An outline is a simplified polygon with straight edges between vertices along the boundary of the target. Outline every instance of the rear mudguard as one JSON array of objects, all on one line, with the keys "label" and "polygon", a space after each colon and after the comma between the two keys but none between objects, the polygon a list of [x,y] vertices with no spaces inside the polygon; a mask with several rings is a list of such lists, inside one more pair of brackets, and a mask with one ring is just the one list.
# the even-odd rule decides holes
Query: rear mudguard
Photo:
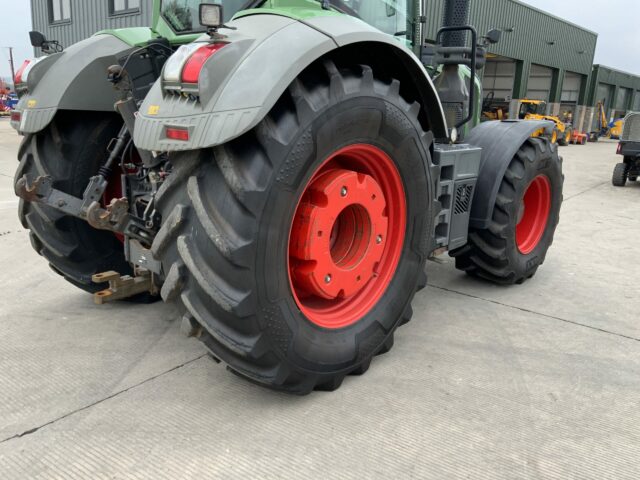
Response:
[{"label": "rear mudguard", "polygon": [[[162,78],[157,81],[143,102],[134,128],[134,142],[138,148],[156,151],[169,151],[199,149],[224,143],[250,130],[264,118],[294,79],[313,62],[336,49],[356,44],[380,50],[382,55],[396,55],[415,85],[430,126],[436,138],[447,137],[446,125],[441,105],[429,76],[416,57],[394,38],[353,17],[344,15],[320,16],[301,20],[271,13],[258,13],[238,18],[228,24],[237,30],[223,30],[230,44],[221,49],[206,62],[200,75],[199,101],[186,95],[168,93],[164,88]],[[166,129],[172,125],[189,129],[189,141],[174,140],[166,138]],[[197,40],[204,43],[209,38],[205,35]]]},{"label": "rear mudguard", "polygon": [[544,128],[549,135],[553,130],[555,124],[551,121],[515,120],[484,122],[472,129],[465,142],[482,148],[481,162],[474,196],[472,204],[469,226],[478,229],[484,229],[488,227],[492,216],[497,194],[504,175],[511,161],[523,143],[537,130]]},{"label": "rear mudguard", "polygon": [[14,121],[11,125],[21,133],[34,133],[40,131],[49,124],[58,110],[113,111],[118,96],[112,85],[107,79],[107,67],[117,63],[117,59],[133,47],[112,35],[99,34],[68,47],[64,52],[52,55],[40,61],[32,68],[27,81],[28,92],[22,96],[16,108],[21,114],[20,124]]}]

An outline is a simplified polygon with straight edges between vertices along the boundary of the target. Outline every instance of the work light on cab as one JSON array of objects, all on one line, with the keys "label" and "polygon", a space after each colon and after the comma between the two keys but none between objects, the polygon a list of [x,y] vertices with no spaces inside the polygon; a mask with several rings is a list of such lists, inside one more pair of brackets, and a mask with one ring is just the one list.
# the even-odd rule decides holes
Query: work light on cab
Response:
[{"label": "work light on cab", "polygon": [[209,28],[214,29],[220,28],[223,24],[223,9],[222,5],[218,4],[210,4],[202,3],[199,7],[199,11],[200,23],[201,25]]}]

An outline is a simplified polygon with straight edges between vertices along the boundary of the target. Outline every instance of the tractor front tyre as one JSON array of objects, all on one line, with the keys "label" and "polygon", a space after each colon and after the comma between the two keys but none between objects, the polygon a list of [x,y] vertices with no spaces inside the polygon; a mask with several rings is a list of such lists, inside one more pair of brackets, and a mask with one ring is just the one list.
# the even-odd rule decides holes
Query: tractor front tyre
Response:
[{"label": "tractor front tyre", "polygon": [[449,254],[455,258],[456,267],[471,275],[500,284],[519,284],[532,277],[543,262],[550,246],[558,223],[562,197],[563,176],[562,171],[562,160],[557,151],[557,147],[542,138],[530,138],[520,148],[511,161],[500,185],[489,226],[485,229],[470,229],[467,244]]},{"label": "tractor front tyre", "polygon": [[[25,175],[32,182],[37,176],[48,175],[53,178],[53,187],[73,196],[81,198],[91,176],[96,175],[100,166],[106,161],[108,144],[117,134],[122,122],[118,116],[92,112],[65,112],[61,111],[45,129],[38,133],[25,136],[19,149],[18,157],[20,161],[15,178],[15,182]],[[91,275],[113,269],[123,274],[131,274],[131,268],[125,259],[123,243],[111,232],[95,229],[83,220],[66,215],[59,211],[40,204],[28,202],[21,199],[19,205],[19,217],[22,224],[28,230],[32,246],[37,252],[48,260],[52,269],[74,285],[91,293],[105,288],[105,284],[92,284]]]},{"label": "tractor front tyre", "polygon": [[424,271],[432,214],[429,148],[433,139],[418,122],[419,105],[401,98],[398,80],[379,81],[368,66],[340,68],[330,62],[315,64],[297,78],[258,127],[228,143],[214,148],[170,155],[174,168],[155,200],[164,221],[151,249],[161,261],[167,278],[160,292],[165,301],[176,303],[189,330],[196,333],[215,358],[225,363],[232,372],[261,385],[295,394],[337,389],[346,375],[365,373],[373,357],[392,348],[394,329],[411,319],[411,301],[416,291],[427,284]]},{"label": "tractor front tyre", "polygon": [[629,168],[628,164],[624,163],[617,163],[614,168],[612,176],[612,185],[618,187],[624,187],[628,178],[628,174]]}]

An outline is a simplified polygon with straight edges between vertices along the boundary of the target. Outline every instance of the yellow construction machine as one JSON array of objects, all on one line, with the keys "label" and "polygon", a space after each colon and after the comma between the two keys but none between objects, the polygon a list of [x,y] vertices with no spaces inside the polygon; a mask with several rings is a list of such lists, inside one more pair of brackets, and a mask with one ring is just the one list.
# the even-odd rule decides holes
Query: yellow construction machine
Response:
[{"label": "yellow construction machine", "polygon": [[605,100],[597,101],[596,108],[597,119],[596,122],[596,130],[589,133],[589,141],[596,142],[600,137],[616,139],[619,139],[622,133],[624,122],[623,118],[612,119],[609,123],[607,120],[605,105]]},{"label": "yellow construction machine", "polygon": [[545,120],[552,121],[556,124],[550,139],[552,143],[557,143],[560,145],[567,145],[572,141],[573,129],[572,124],[563,122],[559,117],[546,114],[547,104],[544,100],[521,99],[518,118],[526,120]]}]

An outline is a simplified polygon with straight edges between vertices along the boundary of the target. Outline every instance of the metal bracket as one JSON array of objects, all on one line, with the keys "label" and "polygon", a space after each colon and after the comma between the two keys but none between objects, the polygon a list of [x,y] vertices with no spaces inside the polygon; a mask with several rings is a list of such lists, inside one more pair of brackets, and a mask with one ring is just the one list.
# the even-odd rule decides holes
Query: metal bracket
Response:
[{"label": "metal bracket", "polygon": [[88,208],[85,214],[88,223],[95,228],[99,229],[115,231],[123,231],[129,216],[129,201],[125,198],[121,198],[117,199],[113,198],[105,210],[98,202],[93,202]]},{"label": "metal bracket", "polygon": [[150,271],[156,274],[160,274],[162,270],[161,262],[155,258],[150,249],[144,248],[138,240],[134,239],[129,239],[125,244],[125,256],[127,260],[138,268]]},{"label": "metal bracket", "polygon": [[50,176],[38,176],[30,186],[26,175],[25,175],[17,181],[15,187],[15,191],[16,195],[30,202],[36,202],[46,204],[69,215],[78,216],[82,209],[82,200],[55,189],[52,187],[53,181]]},{"label": "metal bracket", "polygon": [[16,182],[15,191],[16,195],[27,201],[42,203],[70,215],[85,219],[88,208],[91,204],[101,199],[108,183],[102,176],[98,175],[91,177],[82,198],[80,199],[59,190],[53,188],[53,179],[49,176],[38,176],[30,186],[27,178],[26,174]]},{"label": "metal bracket", "polygon": [[152,294],[157,294],[157,289],[153,282],[151,272],[147,271],[140,271],[138,276],[133,277],[129,275],[121,276],[118,272],[112,271],[108,271],[92,275],[92,282],[99,283],[109,282],[109,288],[94,293],[94,302],[97,304],[103,304],[107,302],[127,298],[141,293],[148,292]]},{"label": "metal bracket", "polygon": [[72,216],[86,220],[93,228],[122,233],[130,237],[135,238],[146,244],[150,244],[156,232],[148,228],[143,220],[129,214],[129,201],[125,198],[113,199],[106,209],[101,206],[100,202],[108,182],[100,175],[91,177],[83,195],[82,200],[52,187],[54,182],[50,176],[39,176],[30,185],[26,174],[15,183],[15,194],[26,201],[40,203]]}]

